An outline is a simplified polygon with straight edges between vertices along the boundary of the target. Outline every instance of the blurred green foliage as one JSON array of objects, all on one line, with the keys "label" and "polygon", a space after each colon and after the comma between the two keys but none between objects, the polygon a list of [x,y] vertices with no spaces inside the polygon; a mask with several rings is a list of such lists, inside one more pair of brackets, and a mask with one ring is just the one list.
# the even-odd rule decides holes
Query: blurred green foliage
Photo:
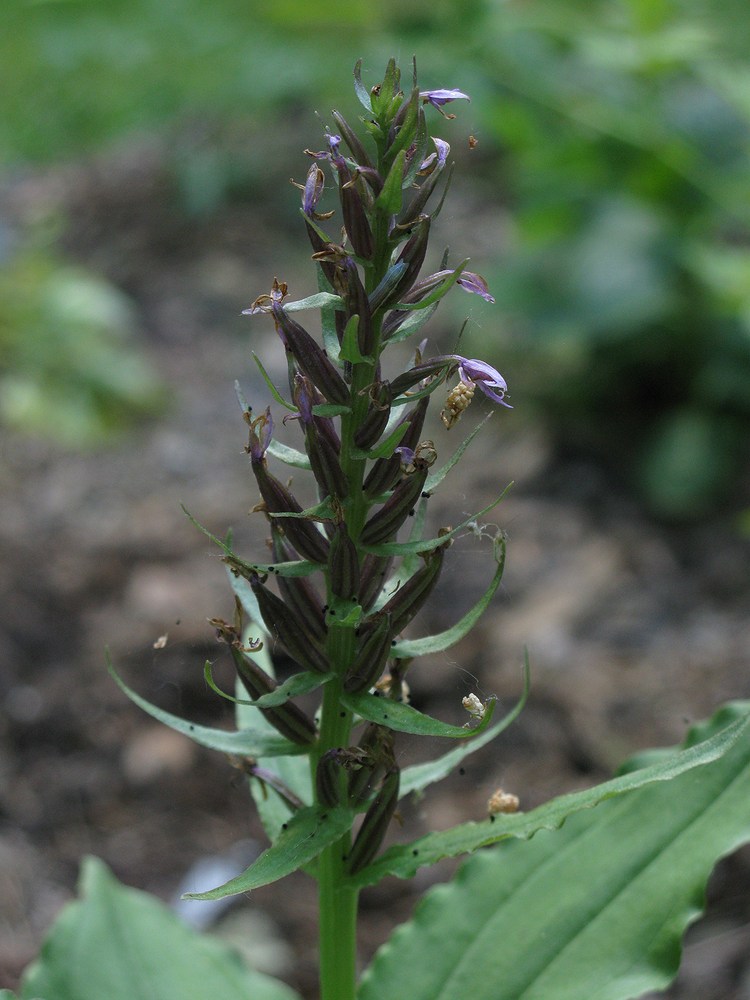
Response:
[{"label": "blurred green foliage", "polygon": [[30,247],[17,253],[0,272],[0,419],[7,424],[77,449],[100,445],[127,428],[136,418],[158,413],[166,402],[163,388],[134,343],[135,317],[131,302],[111,284],[84,269],[67,264],[47,249]]},{"label": "blurred green foliage", "polygon": [[482,121],[497,145],[500,161],[494,172],[508,201],[511,225],[492,280],[521,369],[512,384],[523,399],[531,392],[564,446],[593,451],[631,482],[655,512],[673,520],[701,516],[735,494],[738,477],[747,470],[750,423],[750,160],[750,69],[746,61],[750,24],[744,4],[643,3],[505,4],[488,16],[493,52],[480,47],[473,65],[487,78],[491,110]]},{"label": "blurred green foliage", "polygon": [[[387,56],[395,52],[404,64],[416,53],[426,85],[463,88],[475,99],[460,119],[480,140],[471,156],[472,182],[497,218],[496,256],[484,269],[499,303],[481,333],[483,344],[496,335],[492,358],[508,376],[519,410],[541,414],[564,447],[594,453],[633,486],[655,513],[670,519],[697,518],[738,499],[738,484],[747,472],[750,422],[750,62],[750,21],[745,0],[454,0],[383,0],[375,7],[364,0],[334,0],[322,5],[293,0],[6,0],[1,16],[9,30],[0,31],[0,82],[6,101],[0,121],[0,147],[8,164],[76,156],[139,131],[161,132],[179,121],[214,121],[258,138],[251,169],[263,176],[294,124],[295,110],[317,101],[323,116],[348,88],[342,85],[359,56],[373,81]],[[188,209],[206,211],[232,193],[237,164],[208,143],[176,164]],[[344,101],[344,114],[358,112]]]}]

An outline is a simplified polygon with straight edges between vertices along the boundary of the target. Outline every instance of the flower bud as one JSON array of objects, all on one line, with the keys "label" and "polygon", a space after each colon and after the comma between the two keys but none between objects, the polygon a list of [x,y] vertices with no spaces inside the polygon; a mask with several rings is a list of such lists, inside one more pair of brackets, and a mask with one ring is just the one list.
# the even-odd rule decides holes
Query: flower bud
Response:
[{"label": "flower bud", "polygon": [[387,772],[380,789],[365,815],[361,826],[347,859],[347,867],[350,874],[354,874],[366,867],[375,856],[382,842],[398,802],[400,781],[400,771],[395,765]]},{"label": "flower bud", "polygon": [[[289,701],[281,705],[268,708],[259,708],[264,717],[285,737],[296,744],[306,746],[311,745],[317,738],[317,730],[311,719],[296,705]],[[233,646],[231,652],[241,682],[251,698],[256,699],[275,690],[277,685],[274,679]]]},{"label": "flower bud", "polygon": [[292,319],[279,304],[274,303],[272,310],[274,318],[296,362],[303,374],[307,375],[323,394],[329,402],[347,406],[351,402],[349,389],[336,368],[324,351],[307,331]]},{"label": "flower bud", "polygon": [[356,655],[353,663],[344,680],[344,690],[348,693],[355,694],[369,689],[382,674],[390,652],[392,639],[394,634],[390,615],[386,615],[380,619],[375,627],[366,637]]},{"label": "flower bud", "polygon": [[357,135],[338,111],[333,110],[332,115],[344,140],[349,148],[354,158],[359,165],[363,167],[372,168],[373,166],[368,154]]},{"label": "flower bud", "polygon": [[326,674],[330,669],[327,657],[318,643],[308,634],[306,635],[301,626],[301,622],[280,598],[262,584],[257,574],[251,574],[250,585],[257,600],[261,615],[270,633],[282,642],[293,659],[305,669]]},{"label": "flower bud", "polygon": [[314,417],[312,410],[314,394],[314,387],[309,379],[304,376],[296,376],[294,387],[294,399],[299,409],[301,421],[305,430],[305,446],[313,473],[323,495],[344,499],[348,494],[348,482],[340,464],[338,452],[333,446],[328,433],[320,433],[318,418]]},{"label": "flower bud", "polygon": [[375,349],[375,335],[369,300],[354,262],[350,257],[346,262],[347,293],[346,297],[349,316],[357,315],[359,319],[358,328],[358,347],[361,355],[367,357],[372,355]]},{"label": "flower bud", "polygon": [[396,304],[404,293],[410,289],[416,280],[424,262],[428,244],[430,228],[430,218],[424,216],[415,221],[416,228],[399,255],[398,262],[403,262],[407,265],[403,274],[391,292],[385,308]]},{"label": "flower bud", "polygon": [[359,192],[356,186],[356,179],[352,174],[342,156],[335,156],[331,158],[337,170],[339,179],[339,194],[341,202],[345,228],[351,244],[356,254],[364,260],[369,260],[373,257],[374,247],[373,236],[369,221]]}]

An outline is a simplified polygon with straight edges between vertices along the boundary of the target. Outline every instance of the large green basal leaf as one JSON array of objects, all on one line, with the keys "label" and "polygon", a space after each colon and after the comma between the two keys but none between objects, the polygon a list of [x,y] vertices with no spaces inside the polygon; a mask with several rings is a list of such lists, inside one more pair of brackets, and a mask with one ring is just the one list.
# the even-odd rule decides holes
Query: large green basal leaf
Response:
[{"label": "large green basal leaf", "polygon": [[215,939],[197,934],[183,925],[165,906],[145,893],[121,886],[101,861],[88,857],[83,864],[80,887],[82,898],[66,907],[55,923],[36,962],[25,973],[20,996],[22,1000],[202,1000],[299,1000],[298,995],[283,983],[247,969],[236,953]]},{"label": "large green basal leaf", "polygon": [[506,842],[467,861],[451,884],[437,888],[424,899],[411,922],[398,929],[376,957],[362,983],[359,1000],[389,1000],[397,995],[417,1000],[628,1000],[667,986],[679,967],[682,933],[702,912],[706,881],[716,861],[750,839],[750,739],[746,724],[724,753],[669,780],[651,783],[570,817],[560,830],[539,832],[532,840]]}]

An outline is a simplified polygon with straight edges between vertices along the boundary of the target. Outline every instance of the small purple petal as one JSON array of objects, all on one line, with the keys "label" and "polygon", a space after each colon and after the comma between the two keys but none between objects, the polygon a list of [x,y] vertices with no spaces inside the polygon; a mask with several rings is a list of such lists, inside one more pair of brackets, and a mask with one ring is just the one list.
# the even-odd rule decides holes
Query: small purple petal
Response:
[{"label": "small purple petal", "polygon": [[468,359],[462,358],[459,362],[459,376],[463,382],[476,384],[484,394],[494,401],[509,408],[513,408],[504,399],[507,389],[507,384],[501,374],[489,364],[478,359]]},{"label": "small purple petal", "polygon": [[462,99],[470,100],[469,96],[457,89],[435,89],[435,90],[420,91],[420,97],[425,103],[429,103],[438,109],[453,100]]},{"label": "small purple petal", "polygon": [[484,299],[488,302],[494,304],[495,300],[489,291],[486,281],[480,275],[470,272],[464,271],[458,279],[456,283],[468,292],[480,295]]},{"label": "small purple petal", "polygon": [[401,456],[402,465],[408,465],[413,464],[416,456],[415,451],[407,446],[402,445],[395,448],[394,451]]}]

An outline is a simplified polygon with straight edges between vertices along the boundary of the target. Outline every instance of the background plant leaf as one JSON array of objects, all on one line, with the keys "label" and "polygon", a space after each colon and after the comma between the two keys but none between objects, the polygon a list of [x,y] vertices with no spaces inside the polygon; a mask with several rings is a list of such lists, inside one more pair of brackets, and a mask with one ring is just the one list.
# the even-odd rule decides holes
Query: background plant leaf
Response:
[{"label": "background plant leaf", "polygon": [[718,859],[750,840],[750,743],[747,722],[734,725],[735,738],[706,765],[693,767],[667,781],[657,781],[570,818],[562,829],[541,834],[528,843],[516,841],[479,854],[462,867],[453,883],[432,891],[422,902],[413,920],[399,929],[378,954],[362,982],[358,1000],[388,1000],[396,995],[418,1000],[554,1000],[628,1000],[667,986],[679,967],[681,938],[687,926],[701,914],[707,877]]},{"label": "background plant leaf", "polygon": [[216,940],[188,929],[162,903],[145,893],[120,885],[101,861],[88,857],[83,863],[80,885],[82,899],[68,905],[57,919],[37,961],[25,973],[20,995],[21,1000],[155,1000],[204,1000],[208,997],[236,1000],[298,1000],[298,994],[279,981],[246,968],[236,953]]}]

